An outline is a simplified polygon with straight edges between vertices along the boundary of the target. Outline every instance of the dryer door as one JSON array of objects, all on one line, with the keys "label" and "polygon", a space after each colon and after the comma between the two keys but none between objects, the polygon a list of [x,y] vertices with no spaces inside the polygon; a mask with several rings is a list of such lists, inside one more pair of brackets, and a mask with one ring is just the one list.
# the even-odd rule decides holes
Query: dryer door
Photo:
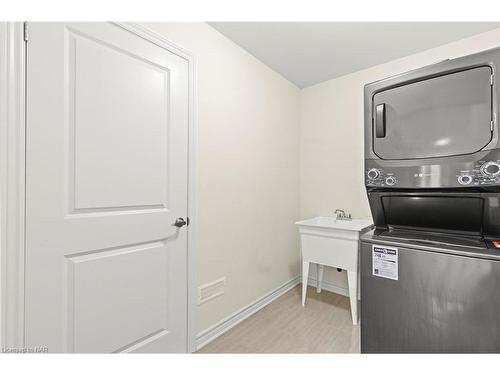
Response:
[{"label": "dryer door", "polygon": [[492,140],[492,86],[491,82],[492,70],[488,65],[419,81],[378,92],[373,97],[372,115],[373,119],[373,148],[376,155],[383,159],[409,159],[439,157],[474,153],[484,148]]}]

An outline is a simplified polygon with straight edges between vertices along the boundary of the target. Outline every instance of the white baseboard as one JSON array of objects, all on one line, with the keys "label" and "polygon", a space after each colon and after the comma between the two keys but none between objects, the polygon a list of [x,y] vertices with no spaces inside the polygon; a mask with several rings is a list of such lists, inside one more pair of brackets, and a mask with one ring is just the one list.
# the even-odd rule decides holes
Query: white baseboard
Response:
[{"label": "white baseboard", "polygon": [[249,317],[285,293],[293,288],[300,283],[300,277],[297,276],[253,302],[210,327],[199,333],[196,338],[196,350],[200,349],[209,343]]},{"label": "white baseboard", "polygon": [[[339,294],[344,296],[349,297],[349,292],[348,288],[323,280],[322,285],[322,289],[331,292]],[[309,277],[308,280],[308,285],[313,287],[316,288],[317,282],[317,280],[313,278]]]}]

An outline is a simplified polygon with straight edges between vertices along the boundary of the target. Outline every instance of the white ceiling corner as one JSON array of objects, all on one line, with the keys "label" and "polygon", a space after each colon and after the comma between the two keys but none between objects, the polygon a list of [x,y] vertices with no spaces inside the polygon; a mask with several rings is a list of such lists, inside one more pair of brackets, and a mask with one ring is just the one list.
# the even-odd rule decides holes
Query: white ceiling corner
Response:
[{"label": "white ceiling corner", "polygon": [[394,23],[384,22],[211,22],[210,25],[267,65],[301,88],[308,86],[422,51],[500,27],[499,22],[398,22]]}]

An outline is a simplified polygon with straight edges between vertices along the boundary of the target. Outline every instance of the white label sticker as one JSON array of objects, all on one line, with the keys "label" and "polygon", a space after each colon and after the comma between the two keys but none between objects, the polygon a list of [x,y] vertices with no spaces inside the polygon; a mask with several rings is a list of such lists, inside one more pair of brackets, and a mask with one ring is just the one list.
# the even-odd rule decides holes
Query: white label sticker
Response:
[{"label": "white label sticker", "polygon": [[377,245],[372,245],[372,274],[375,276],[386,278],[394,280],[398,280],[398,249],[393,247],[388,247]]}]

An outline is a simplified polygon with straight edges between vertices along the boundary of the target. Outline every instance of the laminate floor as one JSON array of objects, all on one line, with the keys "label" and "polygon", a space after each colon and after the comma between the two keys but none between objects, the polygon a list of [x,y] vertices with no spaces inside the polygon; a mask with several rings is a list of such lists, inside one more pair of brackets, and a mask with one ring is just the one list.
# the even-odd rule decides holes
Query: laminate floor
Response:
[{"label": "laminate floor", "polygon": [[348,297],[324,291],[318,294],[314,288],[309,286],[305,308],[301,304],[301,284],[288,292],[244,321],[201,349],[198,353],[360,353],[360,328],[352,325]]}]

